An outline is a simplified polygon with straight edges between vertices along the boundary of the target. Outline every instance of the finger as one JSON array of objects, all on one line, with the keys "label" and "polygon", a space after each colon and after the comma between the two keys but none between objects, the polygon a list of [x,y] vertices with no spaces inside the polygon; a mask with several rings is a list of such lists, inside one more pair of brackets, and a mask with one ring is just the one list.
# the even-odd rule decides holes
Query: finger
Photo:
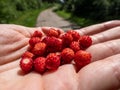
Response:
[{"label": "finger", "polygon": [[51,28],[55,29],[56,30],[60,31],[60,34],[64,33],[64,31],[62,29],[53,27],[45,27],[41,27],[43,32],[46,34],[47,34],[50,29]]},{"label": "finger", "polygon": [[31,32],[32,34],[34,32],[34,28],[31,28],[19,25],[11,24],[2,24],[0,25],[1,31],[3,30],[7,30],[5,31],[9,30],[13,30],[16,31],[16,32],[21,34],[24,35],[24,36],[29,38],[31,36]]},{"label": "finger", "polygon": [[103,60],[98,61],[90,64],[79,71],[78,76],[79,74],[79,89],[82,90],[118,90],[120,87],[120,54],[118,54],[107,58]]},{"label": "finger", "polygon": [[[11,45],[6,46],[8,45],[4,46],[6,48],[0,48],[1,49],[0,53],[1,51],[0,60],[0,65],[2,65],[8,63],[9,63],[16,60],[20,58],[25,51],[26,51],[28,47],[28,43],[25,41],[28,41],[28,39],[24,39],[16,43],[16,46],[15,44]],[[25,44],[25,42],[26,42],[26,43]],[[18,44],[20,45],[17,45]],[[1,47],[2,47],[2,46],[1,45]],[[4,51],[6,52],[3,52]]]},{"label": "finger", "polygon": [[45,86],[45,90],[78,90],[78,88],[77,83],[78,85],[77,77],[77,73],[76,73],[73,65],[67,64],[69,65],[64,65],[58,68],[56,71],[47,73],[44,75],[43,74],[43,79],[44,83],[43,83]]},{"label": "finger", "polygon": [[93,44],[99,43],[111,40],[115,39],[119,39],[120,37],[120,26],[118,27],[116,27],[103,32],[93,35],[92,38]]},{"label": "finger", "polygon": [[120,39],[116,39],[118,40],[113,40],[106,42],[98,44],[93,45],[86,50],[91,53],[92,57],[92,61],[94,61],[102,59],[110,56],[113,55],[120,53],[120,47],[119,49],[120,45]]},{"label": "finger", "polygon": [[30,35],[28,36],[32,36],[32,34],[36,31],[40,31],[43,35],[43,36],[47,34],[50,29],[51,28],[52,28],[59,31],[60,34],[64,33],[64,31],[62,29],[53,27],[38,27],[34,28],[29,28],[31,29],[26,31],[29,32]]},{"label": "finger", "polygon": [[41,28],[41,27],[34,28],[30,27],[32,28],[19,25],[9,24],[4,24],[0,26],[0,27],[4,29],[5,26],[5,29],[8,29],[6,30],[11,29],[20,33],[25,36],[25,37],[30,38],[35,31],[40,31],[44,36],[44,33]]},{"label": "finger", "polygon": [[120,26],[120,20],[112,20],[114,21],[110,21],[98,24],[90,26],[77,30],[81,35],[92,35],[103,31],[107,30],[111,28],[113,28],[117,26]]},{"label": "finger", "polygon": [[0,65],[0,73],[2,73],[15,68],[19,67],[19,65],[20,59],[16,59],[15,61],[2,65]]}]

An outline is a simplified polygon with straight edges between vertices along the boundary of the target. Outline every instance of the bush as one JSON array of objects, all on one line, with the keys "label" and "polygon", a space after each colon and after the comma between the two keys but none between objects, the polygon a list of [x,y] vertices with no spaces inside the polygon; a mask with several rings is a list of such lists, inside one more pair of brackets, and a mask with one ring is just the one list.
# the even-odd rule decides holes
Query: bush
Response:
[{"label": "bush", "polygon": [[21,14],[21,12],[34,9],[37,9],[41,7],[41,3],[40,0],[0,0],[0,23],[8,23],[12,20],[17,19]]},{"label": "bush", "polygon": [[81,17],[88,18],[99,21],[103,21],[111,19],[120,19],[120,0],[63,0],[66,1],[62,4],[60,5],[62,5],[60,9],[62,8],[63,9],[70,12],[75,16]]}]

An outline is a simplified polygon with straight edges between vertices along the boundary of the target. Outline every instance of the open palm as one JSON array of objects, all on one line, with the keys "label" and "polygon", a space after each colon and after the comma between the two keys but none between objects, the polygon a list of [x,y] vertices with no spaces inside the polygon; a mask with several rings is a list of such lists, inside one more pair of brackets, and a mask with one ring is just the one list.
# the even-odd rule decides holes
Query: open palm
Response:
[{"label": "open palm", "polygon": [[28,47],[28,41],[31,35],[35,30],[37,28],[31,28],[15,25],[5,25],[7,24],[0,25],[0,90],[11,90],[9,89],[16,90],[67,90],[116,90],[120,88],[120,67],[119,69],[120,63],[120,47],[119,49],[120,43],[120,21],[113,21],[105,23],[104,23],[91,26],[77,30],[82,35],[89,35],[92,37],[93,41],[93,45],[89,48],[86,50],[92,54],[92,63],[83,68],[77,73],[76,73],[73,65],[69,64],[61,66],[56,71],[52,72],[48,72],[43,75],[41,75],[38,73],[34,72],[34,71],[28,74],[23,74],[20,69],[19,65],[19,61],[21,56],[26,50]]}]

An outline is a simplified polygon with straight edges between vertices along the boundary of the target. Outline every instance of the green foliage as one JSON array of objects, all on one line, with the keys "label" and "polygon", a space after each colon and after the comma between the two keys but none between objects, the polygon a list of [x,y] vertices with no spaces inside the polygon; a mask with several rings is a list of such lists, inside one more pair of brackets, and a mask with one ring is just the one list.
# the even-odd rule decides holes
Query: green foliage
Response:
[{"label": "green foliage", "polygon": [[52,4],[47,2],[43,2],[42,0],[0,0],[0,23],[9,23],[22,25],[31,27],[29,26],[35,26],[37,17],[41,11],[47,8],[52,6]]},{"label": "green foliage", "polygon": [[57,13],[57,14],[65,19],[69,19],[71,17],[71,13],[66,13],[64,10],[60,11],[59,10],[55,12]]},{"label": "green foliage", "polygon": [[109,18],[111,18],[120,19],[120,0],[113,0],[115,1],[111,0],[110,0],[111,6],[109,9]]},{"label": "green foliage", "polygon": [[57,2],[59,0],[43,0],[43,2],[54,3],[52,2]]},{"label": "green foliage", "polygon": [[120,0],[63,0],[66,2],[62,4],[61,5],[60,9],[66,10],[68,12],[72,13],[74,17],[75,16],[85,18],[94,19],[92,20],[102,21],[112,19],[120,19]]},{"label": "green foliage", "polygon": [[[9,4],[10,0],[8,1],[7,0],[0,0],[0,21],[1,23],[5,23],[8,22],[8,19],[10,19],[11,18],[12,19],[12,18],[15,18],[16,14],[15,13],[17,12],[15,11],[15,6],[13,5],[13,3]],[[14,12],[13,14],[12,12]],[[10,7],[9,6],[10,6]],[[9,7],[9,8],[8,8]]]},{"label": "green foliage", "polygon": [[10,23],[10,21],[14,20],[20,17],[23,13],[23,12],[31,10],[33,10],[41,8],[41,4],[40,0],[0,0],[0,23]]},{"label": "green foliage", "polygon": [[60,11],[62,10],[56,10],[55,12],[60,16],[64,18],[64,19],[68,19],[67,20],[76,24],[80,26],[81,27],[82,27],[94,24],[94,23],[98,23],[98,22],[88,18],[81,17],[73,16],[70,12],[66,12],[65,10]]},{"label": "green foliage", "polygon": [[9,22],[10,23],[12,23],[26,26],[30,27],[34,27],[36,23],[36,20],[40,12],[46,8],[40,8],[42,9],[30,10],[22,12],[20,17]]}]

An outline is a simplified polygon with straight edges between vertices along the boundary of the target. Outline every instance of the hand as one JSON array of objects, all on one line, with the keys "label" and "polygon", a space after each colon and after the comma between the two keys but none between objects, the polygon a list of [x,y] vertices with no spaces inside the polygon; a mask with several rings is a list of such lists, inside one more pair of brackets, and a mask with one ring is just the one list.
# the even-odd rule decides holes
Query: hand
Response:
[{"label": "hand", "polygon": [[83,35],[91,35],[91,36],[93,40],[93,45],[89,48],[86,50],[92,54],[92,63],[88,65],[79,71],[78,76],[79,83],[78,84],[79,90],[116,90],[120,89],[120,54],[120,32],[120,21],[109,21],[111,22],[106,22],[104,23],[91,26],[80,29],[82,30],[77,30]]},{"label": "hand", "polygon": [[[119,67],[120,63],[120,59],[119,61],[120,56],[119,52],[120,52],[119,46],[120,42],[120,33],[119,35],[120,29],[120,21],[112,21],[104,23],[95,25],[87,27],[76,31],[79,31],[81,35],[91,35],[91,36],[93,40],[93,45],[89,48],[86,50],[92,54],[92,63],[88,65],[83,68],[77,73],[75,71],[74,66],[70,64],[59,67],[59,69],[54,72],[48,72],[43,75],[38,74],[40,73],[32,72],[30,73],[25,75],[20,71],[19,62],[21,56],[26,50],[28,46],[28,41],[30,37],[30,35],[34,32],[36,28],[31,28],[15,25],[0,25],[0,77],[0,90],[10,90],[8,89],[17,90],[46,90],[116,90],[120,88],[120,81],[119,83],[120,77],[120,71]],[[43,31],[41,32],[45,33],[47,32]]]}]

